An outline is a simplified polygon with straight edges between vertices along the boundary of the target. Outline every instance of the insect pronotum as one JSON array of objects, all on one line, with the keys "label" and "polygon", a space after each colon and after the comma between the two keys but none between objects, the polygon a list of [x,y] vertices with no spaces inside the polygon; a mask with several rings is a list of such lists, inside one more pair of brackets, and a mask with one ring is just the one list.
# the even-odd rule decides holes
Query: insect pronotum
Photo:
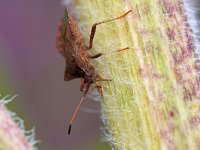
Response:
[{"label": "insect pronotum", "polygon": [[[91,49],[92,48],[94,36],[96,31],[96,27],[101,24],[113,21],[124,17],[133,10],[130,10],[122,15],[118,17],[111,19],[106,20],[93,24],[91,31],[90,37],[89,46],[86,45],[78,26],[76,22],[68,10],[66,10],[64,16],[61,20],[58,26],[58,30],[56,40],[56,44],[59,51],[62,56],[64,56],[66,64],[64,78],[65,82],[76,78],[80,78],[81,79],[81,83],[80,90],[83,91],[83,94],[80,101],[75,110],[69,123],[68,130],[68,134],[70,134],[71,130],[72,124],[77,113],[89,89],[91,84],[96,83],[96,81],[109,81],[108,79],[104,79],[99,76],[96,72],[94,67],[89,63],[89,59],[94,59],[106,54],[99,53],[93,56],[89,55],[87,51]],[[117,52],[122,51],[128,49],[128,47],[120,49],[119,49],[113,52]],[[102,92],[101,87],[97,86],[98,91],[102,94]]]}]

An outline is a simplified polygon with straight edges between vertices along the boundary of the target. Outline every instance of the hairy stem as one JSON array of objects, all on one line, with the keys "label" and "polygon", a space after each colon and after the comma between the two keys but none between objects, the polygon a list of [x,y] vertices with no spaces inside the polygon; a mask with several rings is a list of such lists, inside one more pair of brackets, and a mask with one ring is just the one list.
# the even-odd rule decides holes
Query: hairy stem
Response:
[{"label": "hairy stem", "polygon": [[[80,20],[79,24],[87,43],[88,41],[91,28],[94,23],[108,19],[112,19],[132,10],[132,13],[121,19],[97,26],[97,32],[94,39],[92,54],[103,53],[110,53],[109,55],[105,55],[92,62],[98,72],[102,77],[113,80],[110,82],[104,82],[98,83],[103,85],[103,98],[101,101],[103,112],[103,120],[106,126],[105,133],[112,145],[113,149],[125,150],[140,149],[148,150],[173,149],[179,150],[194,149],[200,149],[200,80],[197,74],[199,68],[195,52],[194,41],[192,36],[192,32],[188,23],[182,0],[81,0],[74,0],[75,7],[74,12],[78,20]],[[130,48],[124,51],[113,53],[111,52],[126,47]]]},{"label": "hairy stem", "polygon": [[[12,100],[14,97],[11,98],[5,97],[1,99],[0,100],[0,150],[35,150],[34,146],[33,145],[35,144],[34,137],[34,133],[33,129],[30,133],[32,134],[28,136],[25,136],[25,132],[26,133],[23,128],[23,121],[17,117],[16,118],[15,114],[10,112],[6,109],[5,104]],[[13,120],[13,119],[18,121],[18,126]]]}]

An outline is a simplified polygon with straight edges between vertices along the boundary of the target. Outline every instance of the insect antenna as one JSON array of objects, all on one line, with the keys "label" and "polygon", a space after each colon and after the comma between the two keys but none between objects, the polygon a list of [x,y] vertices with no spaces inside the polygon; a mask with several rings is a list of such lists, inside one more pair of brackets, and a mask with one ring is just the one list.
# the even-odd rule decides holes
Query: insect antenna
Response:
[{"label": "insect antenna", "polygon": [[79,103],[76,108],[72,117],[69,123],[68,130],[68,134],[72,133],[71,132],[71,129],[73,121],[74,121],[75,117],[78,112],[83,101],[86,96],[88,91],[90,87],[90,84],[87,84],[84,92],[82,96],[80,101],[79,102]]}]

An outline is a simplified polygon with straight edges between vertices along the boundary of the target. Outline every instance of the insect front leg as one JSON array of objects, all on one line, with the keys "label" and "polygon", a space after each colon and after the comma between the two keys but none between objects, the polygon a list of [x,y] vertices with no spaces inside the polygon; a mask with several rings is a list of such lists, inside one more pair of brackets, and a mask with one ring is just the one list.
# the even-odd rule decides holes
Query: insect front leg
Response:
[{"label": "insect front leg", "polygon": [[92,48],[93,41],[96,30],[96,27],[101,24],[113,21],[124,17],[129,13],[133,11],[131,10],[129,10],[129,11],[122,15],[118,17],[111,19],[110,19],[103,21],[93,24],[91,31],[90,38],[89,46],[87,48],[88,50]]}]

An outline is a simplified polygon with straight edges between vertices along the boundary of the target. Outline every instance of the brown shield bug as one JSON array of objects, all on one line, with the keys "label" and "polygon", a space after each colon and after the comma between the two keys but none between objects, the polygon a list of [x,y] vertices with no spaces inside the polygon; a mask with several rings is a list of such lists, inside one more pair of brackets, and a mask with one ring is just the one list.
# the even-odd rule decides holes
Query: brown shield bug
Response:
[{"label": "brown shield bug", "polygon": [[[96,27],[101,24],[116,20],[124,17],[133,10],[130,10],[124,14],[118,17],[111,19],[110,19],[93,24],[91,31],[90,37],[89,46],[87,46],[82,36],[78,26],[76,22],[68,10],[66,10],[64,16],[61,20],[58,26],[58,30],[56,40],[56,44],[57,48],[62,56],[64,56],[66,64],[64,78],[65,82],[76,78],[80,78],[81,80],[81,91],[83,91],[83,94],[79,103],[76,108],[72,117],[69,123],[68,132],[68,134],[70,134],[73,121],[89,89],[91,84],[95,83],[98,81],[109,81],[109,80],[101,78],[96,72],[94,67],[89,63],[89,59],[95,59],[105,54],[99,53],[93,56],[89,55],[87,51],[91,49],[92,47],[94,36],[96,31]],[[124,50],[128,49],[128,47],[114,51],[115,52],[123,51]],[[102,92],[101,87],[97,86],[98,89],[102,96]]]}]

